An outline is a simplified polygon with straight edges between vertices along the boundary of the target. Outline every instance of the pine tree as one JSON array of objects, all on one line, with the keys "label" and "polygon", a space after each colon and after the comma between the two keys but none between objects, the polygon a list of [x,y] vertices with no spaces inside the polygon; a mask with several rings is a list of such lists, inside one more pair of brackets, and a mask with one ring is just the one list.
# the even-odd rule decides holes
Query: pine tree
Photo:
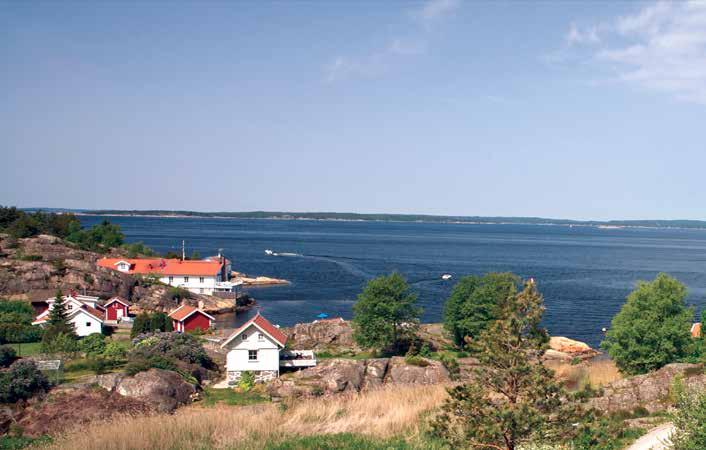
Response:
[{"label": "pine tree", "polygon": [[150,332],[150,316],[143,312],[136,317],[133,323],[130,335],[132,339],[142,333]]},{"label": "pine tree", "polygon": [[75,328],[74,324],[70,322],[66,303],[64,300],[61,290],[57,290],[54,302],[47,321],[45,336],[49,335],[49,339],[61,333],[71,336],[76,337]]},{"label": "pine tree", "polygon": [[575,407],[570,403],[564,402],[565,394],[559,385],[554,381],[552,372],[543,366],[540,359],[548,347],[548,334],[540,325],[544,309],[543,300],[532,280],[526,283],[523,291],[508,297],[500,305],[502,318],[492,323],[473,344],[477,351],[476,355],[480,363],[471,383],[448,389],[450,397],[442,408],[442,414],[431,423],[435,433],[456,448],[485,448],[513,450],[535,439],[547,444],[565,436],[575,414]]}]

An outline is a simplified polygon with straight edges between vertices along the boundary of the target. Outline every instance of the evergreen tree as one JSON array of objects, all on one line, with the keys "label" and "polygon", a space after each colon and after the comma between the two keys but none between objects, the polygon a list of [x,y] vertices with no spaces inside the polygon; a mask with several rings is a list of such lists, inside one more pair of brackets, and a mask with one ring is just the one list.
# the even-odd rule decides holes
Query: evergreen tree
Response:
[{"label": "evergreen tree", "polygon": [[494,322],[473,342],[480,365],[470,383],[448,389],[450,397],[442,407],[442,413],[432,423],[434,432],[454,448],[489,448],[513,450],[534,440],[546,444],[557,441],[569,434],[572,420],[576,413],[574,405],[561,401],[566,397],[563,391],[553,378],[553,373],[542,365],[541,358],[548,346],[548,334],[540,325],[544,309],[542,297],[533,282],[528,281],[522,292],[507,297],[499,306],[502,318]]},{"label": "evergreen tree", "polygon": [[61,290],[57,290],[52,309],[50,310],[43,341],[44,340],[51,340],[57,335],[61,333],[69,336],[76,337],[75,328],[74,324],[69,321],[69,314],[66,303],[63,298]]},{"label": "evergreen tree", "polygon": [[613,318],[610,329],[601,345],[608,353],[621,371],[627,374],[638,374],[658,369],[669,363],[677,361],[687,356],[694,344],[690,335],[690,329],[693,319],[693,311],[684,304],[687,293],[686,287],[677,280],[661,272],[652,282],[640,282],[636,288],[629,296],[618,314]]},{"label": "evergreen tree", "polygon": [[150,331],[156,332],[157,331],[167,332],[172,330],[171,319],[165,313],[161,312],[157,312],[152,314],[150,318]]},{"label": "evergreen tree", "polygon": [[409,291],[409,288],[404,278],[399,273],[394,273],[388,276],[381,276],[370,281],[358,297],[358,302],[353,306],[354,313],[353,324],[355,341],[363,347],[384,350],[391,348],[399,349],[400,344],[412,337],[417,328],[422,310],[416,306],[417,296]]}]

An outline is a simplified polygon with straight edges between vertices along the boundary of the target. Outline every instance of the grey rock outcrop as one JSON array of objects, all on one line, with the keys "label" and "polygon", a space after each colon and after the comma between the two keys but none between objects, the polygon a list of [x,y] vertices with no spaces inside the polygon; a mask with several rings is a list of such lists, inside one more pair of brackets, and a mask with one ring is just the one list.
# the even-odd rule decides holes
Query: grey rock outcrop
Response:
[{"label": "grey rock outcrop", "polygon": [[127,377],[120,380],[114,388],[116,392],[123,396],[136,398],[143,401],[153,408],[160,412],[172,412],[179,406],[189,403],[196,392],[195,386],[186,382],[176,372],[153,368],[145,372],[141,372],[132,377]]},{"label": "grey rock outcrop", "polygon": [[282,329],[288,336],[290,342],[293,348],[335,352],[342,351],[360,351],[359,347],[355,343],[353,336],[353,330],[350,322],[340,319],[335,319],[321,320],[309,323],[300,323],[290,328]]},{"label": "grey rock outcrop", "polygon": [[605,412],[614,412],[624,410],[631,411],[637,407],[643,407],[652,412],[663,410],[671,406],[670,389],[676,376],[681,377],[686,388],[699,388],[703,389],[706,385],[706,377],[703,364],[672,363],[654,372],[616,381],[603,387],[603,394],[599,397],[590,399],[587,405]]},{"label": "grey rock outcrop", "polygon": [[347,392],[357,392],[375,389],[383,386],[399,384],[432,384],[450,382],[448,370],[438,361],[423,359],[421,365],[410,365],[401,357],[361,360],[339,359],[322,360],[317,366],[292,373],[284,374],[279,378],[268,385],[268,391],[272,397],[293,397],[332,394]]}]

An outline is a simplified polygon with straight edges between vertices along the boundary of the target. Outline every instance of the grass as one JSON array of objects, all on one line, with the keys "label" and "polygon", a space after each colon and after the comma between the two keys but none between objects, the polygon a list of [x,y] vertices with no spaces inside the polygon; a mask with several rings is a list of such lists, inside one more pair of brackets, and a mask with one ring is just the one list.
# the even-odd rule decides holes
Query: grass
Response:
[{"label": "grass", "polygon": [[311,436],[297,437],[286,439],[279,442],[268,442],[265,446],[265,450],[325,450],[329,449],[364,450],[377,450],[381,449],[390,450],[398,450],[409,449],[410,445],[405,441],[399,438],[387,439],[378,439],[350,433]]},{"label": "grass", "polygon": [[14,348],[18,356],[26,357],[27,356],[33,356],[37,355],[41,353],[41,342],[33,342],[31,343],[19,343],[5,344]]},{"label": "grass", "polygon": [[578,364],[572,364],[569,362],[548,362],[544,364],[554,371],[557,379],[565,382],[565,386],[570,390],[580,390],[589,384],[592,388],[597,389],[605,385],[623,378],[621,374],[613,361],[609,359],[600,359],[596,360],[591,360]]},{"label": "grass", "polygon": [[[334,398],[326,397],[278,405],[269,403],[233,407],[218,403],[210,408],[197,407],[183,408],[174,414],[135,418],[123,417],[95,426],[79,428],[55,440],[51,448],[66,450],[126,450],[151,448],[155,450],[225,448],[264,449],[268,445],[290,445],[281,448],[302,448],[298,439],[313,436],[349,433],[374,442],[384,443],[401,435],[408,436],[408,442],[420,442],[425,421],[420,419],[439,406],[447,395],[443,386],[438,386],[390,387],[362,394],[342,395]],[[114,439],[118,436],[129,436],[129,439]],[[315,439],[327,439],[323,436],[311,438]]]},{"label": "grass", "polygon": [[45,445],[51,442],[51,440],[48,436],[44,436],[37,438],[33,438],[21,436],[10,436],[6,435],[4,436],[0,436],[0,450],[18,450],[23,449],[32,445],[38,446]]},{"label": "grass", "polygon": [[240,392],[234,389],[220,389],[206,388],[204,391],[204,396],[201,405],[208,407],[212,407],[218,404],[221,404],[231,406],[245,406],[260,403],[269,402],[269,398],[261,393],[256,391]]}]

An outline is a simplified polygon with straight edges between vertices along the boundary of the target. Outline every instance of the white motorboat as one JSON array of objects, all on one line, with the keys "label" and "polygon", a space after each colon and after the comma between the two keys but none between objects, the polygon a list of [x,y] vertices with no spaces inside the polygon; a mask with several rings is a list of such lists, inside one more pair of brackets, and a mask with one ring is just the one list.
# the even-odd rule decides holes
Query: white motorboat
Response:
[{"label": "white motorboat", "polygon": [[450,274],[444,274],[441,276],[442,280],[448,280],[452,278],[452,275]]}]

